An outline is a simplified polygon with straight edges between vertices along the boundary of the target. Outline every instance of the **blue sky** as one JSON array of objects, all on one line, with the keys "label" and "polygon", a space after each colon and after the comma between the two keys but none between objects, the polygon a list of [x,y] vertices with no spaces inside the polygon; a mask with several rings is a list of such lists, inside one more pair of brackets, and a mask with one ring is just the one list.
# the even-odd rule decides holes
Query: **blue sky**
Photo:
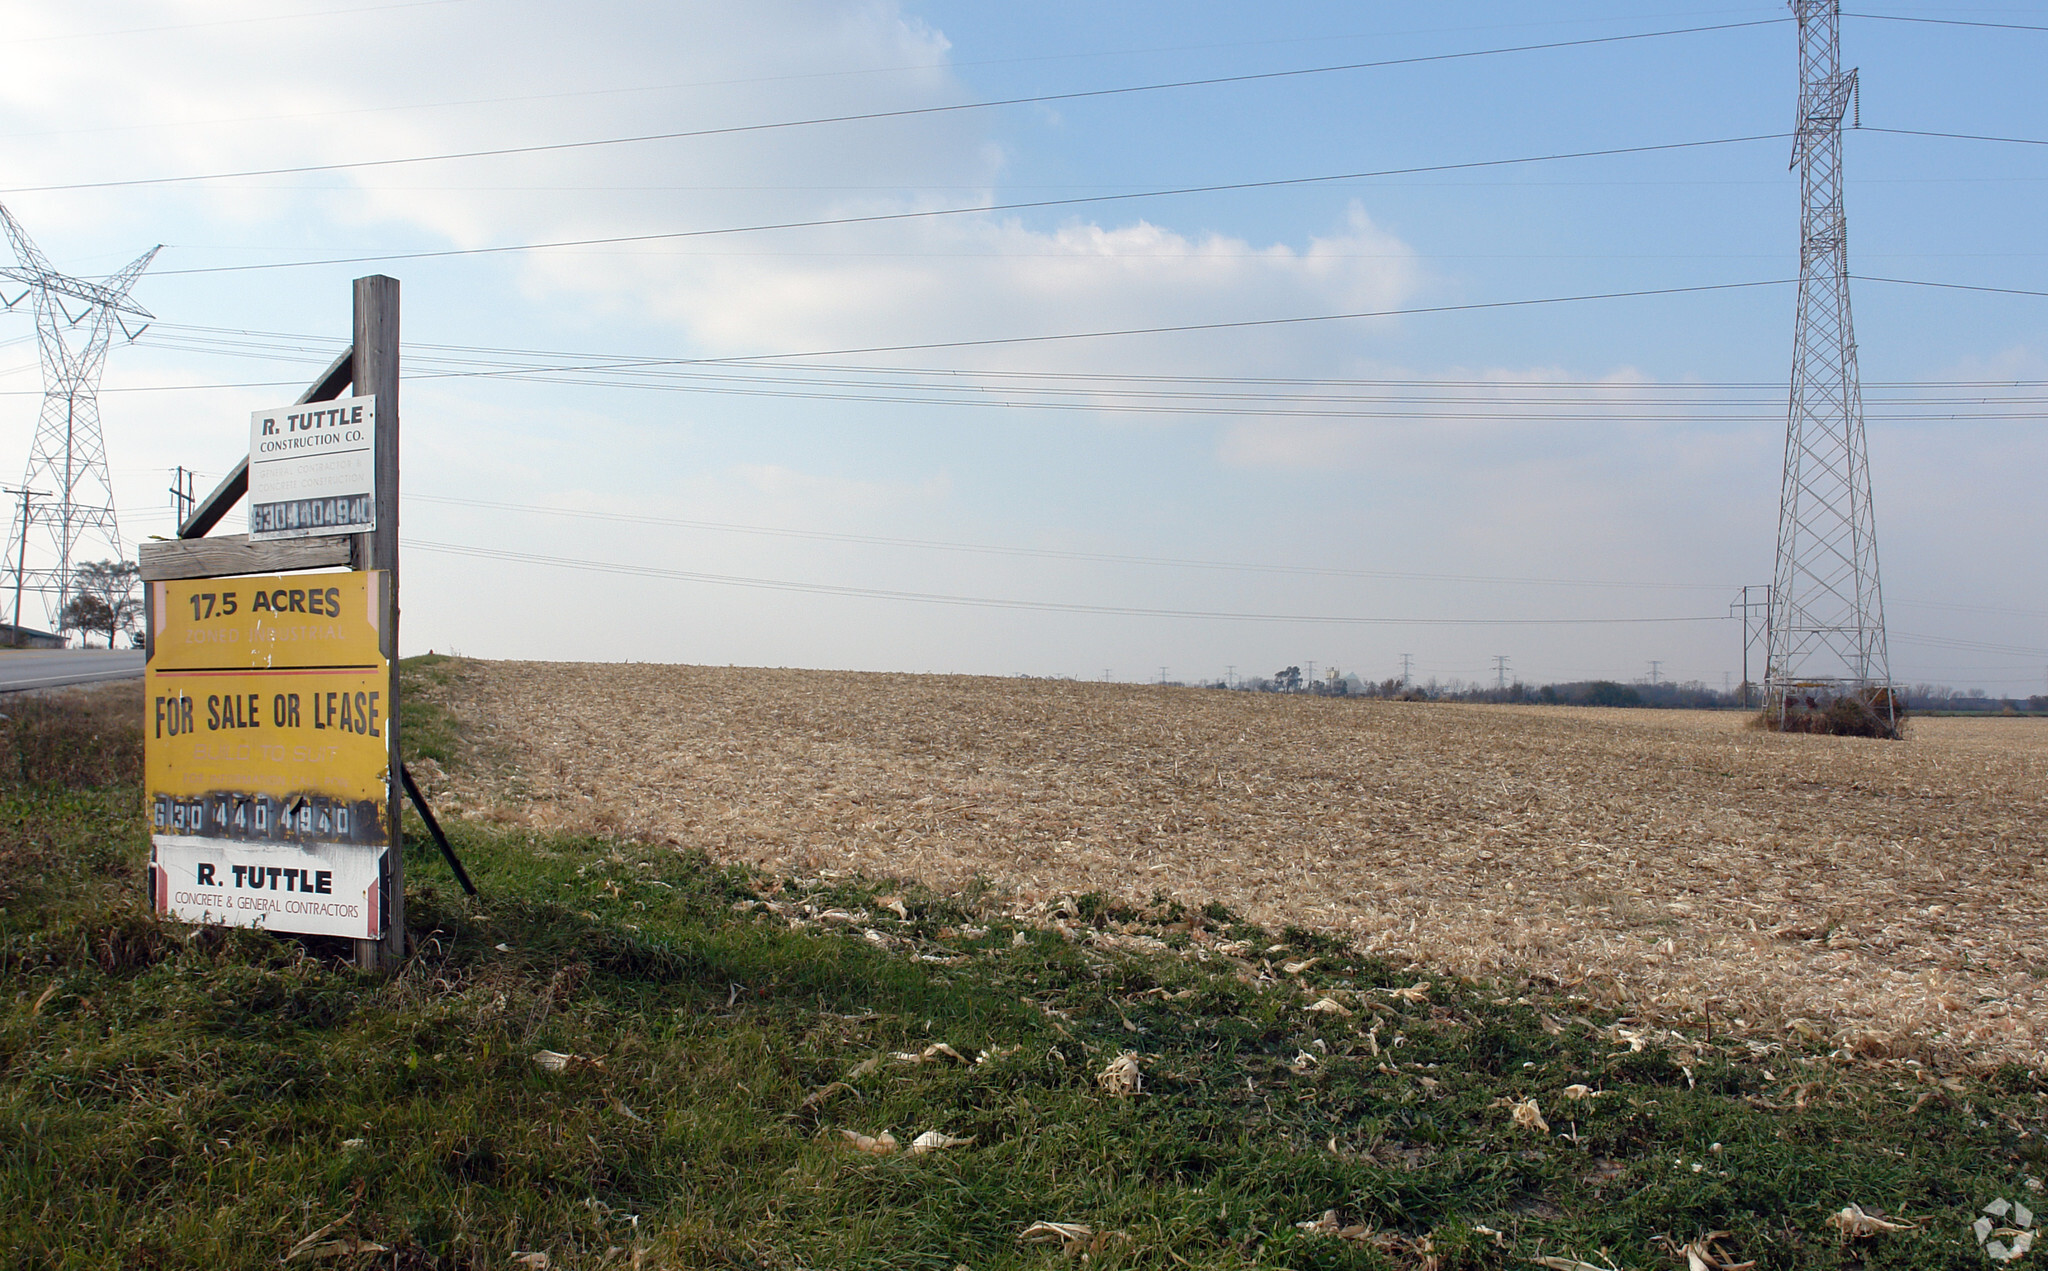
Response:
[{"label": "blue sky", "polygon": [[[1797,190],[1786,139],[994,212],[902,214],[1765,136],[1789,131],[1797,88],[1788,8],[1664,3],[1504,4],[526,4],[502,0],[4,6],[16,72],[0,88],[0,195],[61,269],[103,274],[159,241],[167,248],[135,291],[160,322],[111,358],[102,410],[126,535],[169,532],[168,467],[222,473],[245,443],[248,411],[289,400],[345,338],[350,277],[382,270],[405,284],[405,645],[495,657],[574,658],[1186,679],[1314,662],[1366,675],[1491,681],[1499,654],[1522,679],[1673,677],[1719,684],[1742,665],[1731,595],[1770,578],[1794,292],[1797,269]],[[2048,691],[2040,398],[2048,373],[2048,299],[1859,280],[1854,289],[1895,677],[2026,694]],[[2048,7],[1869,6],[1844,19],[1845,62],[1862,68],[1862,129],[1848,139],[1851,264],[1858,275],[2048,291],[2040,214],[2048,147],[1900,135],[1895,129],[2048,139],[2039,73]],[[22,462],[39,398],[28,318],[0,317],[0,462]],[[1407,65],[764,130],[753,125],[1413,58]],[[721,128],[725,135],[373,167],[137,185],[106,182],[336,164]],[[604,246],[255,269],[236,267],[688,232]],[[1449,312],[1048,341],[1029,337],[1417,309]],[[1726,290],[1500,308],[1456,307],[1688,286]],[[1450,55],[1706,27],[1723,29],[1477,56]],[[897,218],[732,234],[734,226]]]}]

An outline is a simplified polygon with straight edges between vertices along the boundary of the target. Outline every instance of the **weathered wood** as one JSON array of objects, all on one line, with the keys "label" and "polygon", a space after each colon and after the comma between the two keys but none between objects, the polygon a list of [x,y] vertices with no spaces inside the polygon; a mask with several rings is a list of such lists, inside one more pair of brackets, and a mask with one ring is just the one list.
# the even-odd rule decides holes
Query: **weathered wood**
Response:
[{"label": "weathered wood", "polygon": [[[178,529],[179,539],[202,539],[247,494],[248,460],[246,454],[206,499],[194,505],[191,515]],[[352,383],[353,372],[353,348],[343,352],[297,400],[296,404],[333,400]]]},{"label": "weathered wood", "polygon": [[363,968],[395,970],[405,954],[404,860],[401,831],[405,793],[402,785],[401,724],[398,665],[399,595],[400,287],[397,279],[380,275],[354,280],[353,382],[355,395],[376,397],[375,471],[376,525],[371,533],[352,536],[354,569],[381,571],[385,606],[379,637],[390,668],[386,738],[389,751],[389,833],[388,871],[385,882],[389,918],[382,941],[357,940],[357,964]]},{"label": "weathered wood", "polygon": [[351,542],[345,535],[251,543],[245,535],[222,535],[202,538],[145,541],[138,544],[138,561],[143,582],[283,572],[293,570],[349,565]]}]

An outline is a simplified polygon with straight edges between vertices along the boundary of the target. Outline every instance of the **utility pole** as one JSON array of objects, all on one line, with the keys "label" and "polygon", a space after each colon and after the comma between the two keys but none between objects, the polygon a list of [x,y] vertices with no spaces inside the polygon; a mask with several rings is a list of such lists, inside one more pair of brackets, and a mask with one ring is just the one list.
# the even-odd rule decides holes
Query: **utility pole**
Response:
[{"label": "utility pole", "polygon": [[1802,200],[1801,265],[1766,675],[1766,707],[1777,726],[1785,726],[1790,698],[1862,695],[1896,728],[1881,592],[1856,346],[1851,314],[1843,187],[1843,118],[1858,98],[1857,73],[1840,69],[1839,0],[1792,0],[1798,27],[1800,83],[1799,114],[1791,162],[1800,171]]},{"label": "utility pole", "polygon": [[1235,678],[1234,673],[1234,664],[1228,664],[1226,668],[1226,676],[1225,681],[1226,687],[1234,687]]},{"label": "utility pole", "polygon": [[1771,626],[1771,602],[1772,588],[1768,585],[1745,585],[1738,600],[1730,603],[1730,615],[1739,617],[1742,623],[1742,680],[1744,695],[1742,704],[1745,709],[1751,706],[1750,691],[1752,682],[1750,668],[1750,651],[1759,638],[1768,639]]},{"label": "utility pole", "polygon": [[1159,669],[1159,679],[1158,683],[1162,686],[1166,685],[1169,667],[1162,665]]},{"label": "utility pole", "polygon": [[194,484],[196,473],[179,465],[175,470],[173,483],[169,488],[173,504],[177,510],[177,523],[181,528],[189,518],[191,507],[196,501],[194,490]]},{"label": "utility pole", "polygon": [[1650,672],[1650,682],[1653,687],[1657,685],[1659,681],[1659,675],[1661,664],[1661,660],[1649,660]]},{"label": "utility pole", "polygon": [[1493,658],[1496,663],[1497,677],[1497,688],[1505,692],[1508,659],[1506,655],[1497,655]]},{"label": "utility pole", "polygon": [[1402,667],[1401,683],[1404,688],[1409,686],[1411,679],[1411,654],[1401,653]]}]

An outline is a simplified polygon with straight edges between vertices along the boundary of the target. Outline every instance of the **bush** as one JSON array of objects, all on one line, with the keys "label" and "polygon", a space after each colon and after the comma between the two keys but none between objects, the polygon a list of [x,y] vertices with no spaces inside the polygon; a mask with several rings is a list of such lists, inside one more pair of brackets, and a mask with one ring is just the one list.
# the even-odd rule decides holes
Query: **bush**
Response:
[{"label": "bush", "polygon": [[1782,718],[1777,718],[1769,705],[1755,719],[1754,726],[1764,730],[1838,736],[1901,739],[1907,713],[1903,697],[1891,688],[1872,688],[1836,696],[1790,695],[1784,703]]}]

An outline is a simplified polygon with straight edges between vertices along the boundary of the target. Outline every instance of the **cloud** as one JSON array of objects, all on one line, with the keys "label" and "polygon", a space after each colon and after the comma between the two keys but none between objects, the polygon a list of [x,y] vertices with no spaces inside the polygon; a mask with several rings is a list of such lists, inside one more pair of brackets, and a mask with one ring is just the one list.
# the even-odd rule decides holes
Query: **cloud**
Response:
[{"label": "cloud", "polygon": [[[53,40],[78,21],[12,5],[28,34],[61,54],[29,61],[0,86],[0,155],[16,188],[71,180],[246,169],[513,147],[956,104],[976,96],[949,68],[945,35],[886,0],[787,0],[742,6],[705,3],[592,9],[512,2],[483,24],[470,3],[381,12],[374,57],[336,17],[257,22],[255,9],[224,21],[217,6],[113,4],[96,11],[93,30],[155,32]],[[509,258],[529,301],[583,307],[600,320],[647,315],[671,326],[693,352],[723,355],[1149,326],[1386,307],[1412,296],[1421,279],[1412,251],[1354,204],[1345,222],[1297,247],[1173,225],[1171,204],[1136,214],[1088,214],[1055,224],[983,215],[541,252]],[[1006,170],[993,111],[965,113],[193,185],[16,196],[16,210],[32,228],[125,218],[175,244],[161,267],[387,249],[484,246],[920,211],[997,201]],[[1181,342],[1201,361],[1250,368],[1328,346],[1332,333],[1293,329]],[[1065,345],[976,354],[978,364],[1100,364],[1099,354]]]}]

